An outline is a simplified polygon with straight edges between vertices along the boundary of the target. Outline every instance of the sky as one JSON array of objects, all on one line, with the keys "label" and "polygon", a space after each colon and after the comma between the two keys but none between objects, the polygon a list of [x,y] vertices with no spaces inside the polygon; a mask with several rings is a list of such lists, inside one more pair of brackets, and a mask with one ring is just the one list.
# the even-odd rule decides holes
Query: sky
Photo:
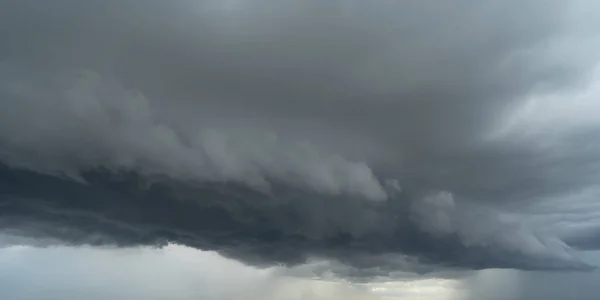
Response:
[{"label": "sky", "polygon": [[[599,272],[560,273],[556,272],[527,272],[505,269],[491,269],[469,273],[460,278],[408,278],[393,281],[355,282],[329,276],[318,278],[308,276],[307,270],[315,269],[315,265],[296,268],[273,267],[262,269],[253,268],[223,257],[214,252],[201,251],[191,248],[172,244],[160,249],[153,248],[75,247],[58,246],[45,248],[26,246],[11,246],[0,248],[0,277],[3,297],[10,299],[100,299],[262,299],[297,299],[408,300],[449,299],[488,299],[492,300],[513,299],[594,299],[599,291],[597,284]],[[586,258],[594,262],[600,262],[600,252],[586,253]]]},{"label": "sky", "polygon": [[287,299],[550,299],[593,299],[600,260],[599,152],[600,124],[595,112],[600,106],[600,5],[590,0],[385,1],[159,0],[55,0],[9,0],[0,2],[0,110],[0,271],[8,296],[18,299],[76,299],[91,288],[98,299],[124,298]]},{"label": "sky", "polygon": [[40,249],[24,246],[13,246],[2,249],[1,272],[3,297],[10,299],[108,299],[296,299],[346,299],[359,300],[382,299],[427,299],[432,296],[450,299],[450,295],[457,293],[452,289],[459,284],[449,280],[424,280],[420,282],[367,283],[355,284],[339,280],[301,278],[288,275],[288,271],[276,268],[255,269],[224,258],[212,252],[204,252],[182,246],[170,245],[160,250],[147,248],[126,249],[81,247],[77,248],[61,247]]}]

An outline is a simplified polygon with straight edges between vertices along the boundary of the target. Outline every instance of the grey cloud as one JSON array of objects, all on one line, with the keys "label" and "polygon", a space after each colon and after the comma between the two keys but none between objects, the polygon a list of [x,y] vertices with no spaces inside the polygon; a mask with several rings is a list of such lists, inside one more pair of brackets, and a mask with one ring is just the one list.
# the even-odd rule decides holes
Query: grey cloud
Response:
[{"label": "grey cloud", "polygon": [[[361,199],[327,197],[279,185],[270,199],[264,194],[234,185],[205,184],[197,187],[187,187],[175,182],[155,183],[145,190],[138,187],[144,178],[131,174],[116,178],[109,172],[90,171],[83,174],[87,184],[5,167],[3,171],[2,205],[3,209],[2,227],[33,237],[53,237],[70,244],[113,245],[161,245],[170,241],[208,250],[216,250],[224,255],[257,265],[287,264],[292,265],[301,264],[312,258],[336,260],[355,269],[357,273],[345,274],[354,277],[392,276],[396,271],[431,273],[441,268],[464,268],[513,267],[527,269],[565,269],[588,270],[590,266],[579,260],[559,243],[541,239],[533,234],[497,221],[487,229],[468,230],[468,226],[482,223],[481,218],[463,219],[463,223],[442,234],[431,234],[412,222],[408,205],[420,201],[409,194],[402,194],[384,202],[366,202]],[[30,185],[36,186],[36,190],[28,189]]]},{"label": "grey cloud", "polygon": [[[596,47],[582,10],[562,1],[508,1],[431,3],[420,1],[358,3],[354,2],[208,1],[22,1],[6,1],[0,6],[3,65],[0,70],[0,139],[2,222],[5,228],[19,229],[32,236],[50,236],[74,243],[160,244],[169,240],[224,253],[253,264],[300,263],[313,256],[340,260],[368,274],[392,273],[400,268],[424,273],[440,268],[513,267],[527,269],[588,269],[561,240],[565,236],[523,225],[523,217],[506,221],[509,211],[584,187],[595,180],[594,128],[553,135],[568,144],[586,145],[554,153],[537,145],[547,140],[544,136],[493,135],[528,99],[541,93],[565,93],[584,87],[593,57],[564,62],[556,58],[579,52],[582,46]],[[428,196],[446,190],[447,200]],[[528,120],[516,127],[518,132],[529,126]]]},{"label": "grey cloud", "polygon": [[[369,136],[378,134],[380,142],[391,143],[395,149],[413,154],[417,147],[463,143],[472,139],[494,113],[513,98],[532,86],[552,79],[557,70],[545,70],[537,52],[520,58],[519,53],[545,42],[560,25],[561,2],[522,5],[501,1],[475,5],[468,1],[457,1],[441,6],[415,1],[396,4],[382,3],[345,7],[341,1],[325,4],[316,1],[279,3],[274,1],[241,1],[237,10],[207,10],[204,6],[219,6],[213,2],[181,2],[176,5],[156,1],[134,2],[118,5],[104,1],[73,5],[47,4],[27,5],[26,0],[7,22],[7,38],[15,38],[6,56],[31,60],[32,55],[55,64],[70,64],[118,74],[152,97],[168,97],[170,103],[192,98],[190,105],[198,110],[216,106],[227,111],[241,108],[267,117],[309,119]],[[37,6],[37,23],[25,21]],[[57,38],[50,43],[35,37]],[[19,32],[22,27],[34,32]]]},{"label": "grey cloud", "polygon": [[211,127],[198,128],[188,137],[162,121],[160,116],[143,95],[135,91],[126,90],[110,81],[106,82],[97,74],[86,72],[70,72],[43,76],[38,73],[9,66],[1,66],[3,106],[2,124],[2,159],[9,164],[55,174],[63,172],[75,176],[79,169],[104,167],[114,170],[122,168],[139,171],[146,175],[166,175],[174,179],[204,181],[233,181],[268,190],[268,177],[276,178],[301,187],[309,187],[317,191],[334,195],[352,193],[376,200],[388,198],[385,189],[366,164],[347,160],[340,156],[321,152],[309,143],[297,142],[278,136],[277,132],[262,132],[255,129]]}]

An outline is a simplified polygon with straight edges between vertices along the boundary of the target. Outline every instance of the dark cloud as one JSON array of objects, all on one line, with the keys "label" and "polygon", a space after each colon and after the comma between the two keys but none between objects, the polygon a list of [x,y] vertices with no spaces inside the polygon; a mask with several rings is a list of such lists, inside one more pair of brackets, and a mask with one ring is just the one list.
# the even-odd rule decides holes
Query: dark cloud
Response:
[{"label": "dark cloud", "polygon": [[[255,264],[300,263],[313,256],[339,260],[371,275],[403,269],[425,273],[440,267],[457,268],[588,269],[565,243],[570,237],[529,225],[514,211],[525,210],[546,199],[563,196],[595,182],[595,127],[537,119],[526,111],[533,98],[558,93],[568,98],[589,87],[590,59],[557,59],[596,48],[580,5],[556,1],[454,1],[434,4],[424,1],[362,3],[351,1],[177,1],[5,1],[0,6],[0,54],[5,60],[0,66],[0,139],[2,227],[38,237],[51,237],[74,243],[160,244],[169,241],[212,250]],[[546,129],[566,129],[556,134],[547,134]],[[548,146],[562,146],[558,152],[550,151]]]},{"label": "dark cloud", "polygon": [[[91,171],[85,174],[86,184],[4,167],[2,171],[2,227],[33,237],[52,237],[70,243],[79,244],[132,246],[137,245],[163,245],[169,241],[209,250],[216,250],[225,255],[256,265],[287,264],[293,265],[306,262],[311,258],[323,258],[336,260],[362,271],[362,276],[386,276],[398,270],[422,273],[434,272],[441,266],[448,268],[470,268],[511,267],[527,269],[587,269],[591,267],[564,253],[552,252],[551,244],[544,245],[548,250],[529,252],[530,235],[522,237],[509,228],[506,239],[514,239],[514,248],[506,247],[501,227],[494,228],[496,236],[492,238],[470,235],[476,239],[490,243],[496,249],[488,249],[483,244],[465,245],[462,239],[453,232],[441,235],[420,226],[420,220],[411,219],[409,206],[413,200],[405,196],[398,196],[385,203],[371,203],[355,199],[330,198],[284,187],[270,196],[235,185],[213,184],[197,187],[187,187],[174,183],[156,183],[145,189],[139,189],[142,178],[128,173],[117,180],[112,173]],[[552,242],[536,240],[537,244]]]}]

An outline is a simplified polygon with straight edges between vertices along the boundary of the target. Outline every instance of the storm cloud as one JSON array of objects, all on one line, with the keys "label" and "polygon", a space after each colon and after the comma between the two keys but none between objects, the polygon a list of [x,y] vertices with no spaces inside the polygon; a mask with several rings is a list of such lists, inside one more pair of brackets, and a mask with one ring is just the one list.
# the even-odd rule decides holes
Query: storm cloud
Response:
[{"label": "storm cloud", "polygon": [[[590,11],[596,5],[588,1],[449,1],[443,2],[275,1],[41,1],[25,0],[0,3],[0,57],[0,227],[8,233],[61,243],[103,245],[163,245],[173,242],[222,254],[253,265],[300,264],[315,258],[340,262],[357,271],[347,276],[385,276],[400,271],[423,273],[457,269],[508,268],[544,270],[590,270],[592,266],[579,259],[575,247],[595,248],[596,224],[589,221],[589,210],[577,210],[591,199],[599,173],[597,147],[598,123],[591,112],[597,106],[596,67],[600,45]],[[581,212],[566,219],[554,213],[571,209]],[[591,191],[588,198],[572,196],[582,191]]]}]

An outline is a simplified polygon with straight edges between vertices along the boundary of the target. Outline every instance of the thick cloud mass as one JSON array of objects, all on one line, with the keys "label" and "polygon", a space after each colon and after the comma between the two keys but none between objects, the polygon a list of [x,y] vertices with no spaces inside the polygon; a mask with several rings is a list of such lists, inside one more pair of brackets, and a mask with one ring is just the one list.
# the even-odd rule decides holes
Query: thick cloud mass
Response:
[{"label": "thick cloud mass", "polygon": [[[450,1],[433,4],[426,1],[377,2],[341,1],[51,1],[20,0],[0,3],[0,128],[0,227],[11,234],[37,237],[41,241],[81,244],[158,245],[173,242],[218,252],[254,265],[298,264],[317,257],[348,264],[358,276],[388,275],[398,271],[431,272],[444,268],[591,269],[571,247],[598,248],[597,224],[589,221],[589,198],[596,197],[598,125],[590,111],[597,106],[594,68],[600,48],[590,13],[594,4],[587,1]],[[558,220],[555,213],[573,208],[573,216]],[[588,198],[572,196],[582,190],[591,191]]]}]

